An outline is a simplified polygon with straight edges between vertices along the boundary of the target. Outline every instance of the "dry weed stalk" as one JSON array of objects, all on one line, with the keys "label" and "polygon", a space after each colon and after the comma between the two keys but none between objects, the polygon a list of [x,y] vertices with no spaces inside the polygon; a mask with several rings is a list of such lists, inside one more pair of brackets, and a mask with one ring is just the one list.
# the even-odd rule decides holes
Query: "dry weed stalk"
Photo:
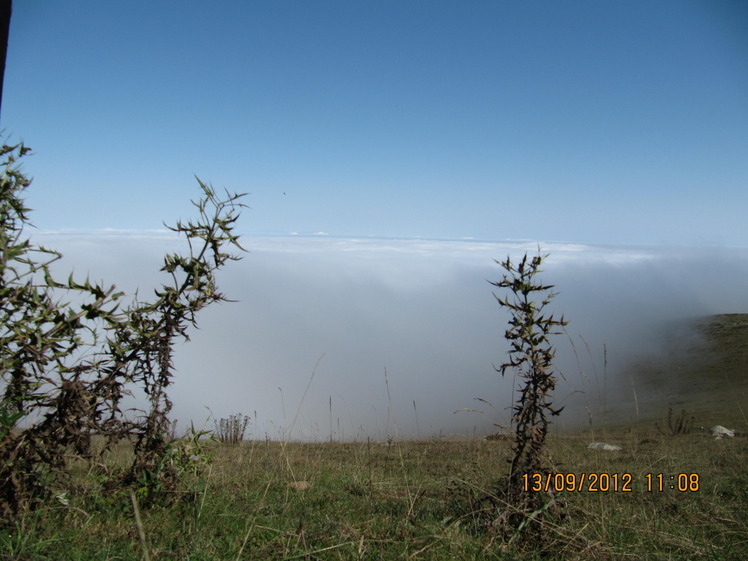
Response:
[{"label": "dry weed stalk", "polygon": [[674,417],[672,408],[668,408],[667,423],[668,427],[668,431],[667,433],[660,427],[658,423],[654,423],[659,432],[664,435],[675,436],[682,434],[687,434],[691,431],[695,419],[692,415],[690,418],[684,408],[679,417]]}]

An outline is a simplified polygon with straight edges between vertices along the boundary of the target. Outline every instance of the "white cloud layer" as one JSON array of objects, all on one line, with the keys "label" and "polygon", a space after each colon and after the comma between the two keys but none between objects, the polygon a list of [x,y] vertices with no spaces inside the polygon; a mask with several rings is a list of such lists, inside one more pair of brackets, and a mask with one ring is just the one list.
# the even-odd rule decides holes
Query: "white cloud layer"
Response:
[{"label": "white cloud layer", "polygon": [[[181,425],[204,422],[210,410],[217,419],[239,412],[252,416],[251,437],[318,439],[408,438],[492,432],[492,423],[507,423],[513,379],[503,379],[492,368],[506,360],[505,332],[507,317],[493,298],[488,280],[498,280],[503,272],[493,260],[538,251],[537,241],[502,242],[365,239],[295,236],[244,239],[243,244],[252,252],[220,274],[221,287],[228,297],[239,301],[210,308],[199,317],[200,329],[191,333],[192,341],[177,348],[175,385],[170,393]],[[631,360],[658,351],[668,327],[678,320],[715,313],[748,312],[748,248],[631,247],[541,242],[542,251],[551,253],[541,279],[557,286],[553,310],[569,319],[568,335],[556,336],[557,365],[567,379],[556,390],[557,402],[569,405],[558,424],[566,427],[599,408],[604,344],[607,351],[608,403],[624,394]],[[147,298],[158,282],[163,253],[180,245],[169,232],[39,232],[33,241],[60,250],[65,256],[57,270],[115,284],[130,293],[140,286],[140,298]]]}]

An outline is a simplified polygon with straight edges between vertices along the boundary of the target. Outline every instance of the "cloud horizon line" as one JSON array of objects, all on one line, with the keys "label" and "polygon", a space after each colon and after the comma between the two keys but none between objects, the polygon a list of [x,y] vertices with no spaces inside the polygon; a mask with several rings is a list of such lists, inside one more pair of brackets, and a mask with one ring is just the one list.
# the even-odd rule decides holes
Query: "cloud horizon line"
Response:
[{"label": "cloud horizon line", "polygon": [[[734,249],[746,249],[748,245],[717,243],[675,243],[605,242],[557,239],[519,238],[488,238],[468,236],[450,237],[428,236],[398,236],[376,235],[336,234],[323,231],[311,232],[293,232],[238,232],[239,239],[249,240],[326,240],[368,242],[382,241],[387,242],[443,242],[448,243],[514,245],[535,245],[543,252],[546,246],[554,246],[604,249],[608,248],[621,250],[628,249],[703,249],[715,248]],[[35,227],[29,237],[53,237],[58,236],[66,238],[95,236],[113,239],[119,237],[126,239],[136,237],[166,239],[179,239],[181,235],[167,228],[63,228],[47,229]]]}]

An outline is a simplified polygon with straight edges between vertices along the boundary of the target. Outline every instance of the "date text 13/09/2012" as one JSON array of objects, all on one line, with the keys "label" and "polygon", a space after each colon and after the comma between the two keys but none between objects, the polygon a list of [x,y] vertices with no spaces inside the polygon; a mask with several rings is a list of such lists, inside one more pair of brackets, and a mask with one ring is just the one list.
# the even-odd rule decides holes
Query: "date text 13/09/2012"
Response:
[{"label": "date text 13/09/2012", "polygon": [[[522,485],[524,491],[537,492],[560,491],[577,492],[634,492],[635,477],[629,473],[587,473],[573,474],[530,473],[522,475]],[[676,491],[685,492],[695,492],[699,490],[699,473],[678,473],[674,474],[656,473],[643,474],[644,489],[648,492]]]}]

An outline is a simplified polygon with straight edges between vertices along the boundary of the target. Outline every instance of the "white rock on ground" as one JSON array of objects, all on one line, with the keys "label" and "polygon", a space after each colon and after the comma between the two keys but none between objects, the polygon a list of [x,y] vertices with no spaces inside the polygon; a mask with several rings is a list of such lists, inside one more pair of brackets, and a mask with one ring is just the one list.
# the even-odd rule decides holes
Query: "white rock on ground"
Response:
[{"label": "white rock on ground", "polygon": [[601,442],[594,442],[588,445],[588,449],[597,449],[609,451],[620,451],[622,447],[618,446],[609,444]]},{"label": "white rock on ground", "polygon": [[724,427],[720,425],[715,425],[709,429],[709,433],[716,439],[720,439],[724,437],[724,436],[733,437],[735,436],[735,431]]}]

